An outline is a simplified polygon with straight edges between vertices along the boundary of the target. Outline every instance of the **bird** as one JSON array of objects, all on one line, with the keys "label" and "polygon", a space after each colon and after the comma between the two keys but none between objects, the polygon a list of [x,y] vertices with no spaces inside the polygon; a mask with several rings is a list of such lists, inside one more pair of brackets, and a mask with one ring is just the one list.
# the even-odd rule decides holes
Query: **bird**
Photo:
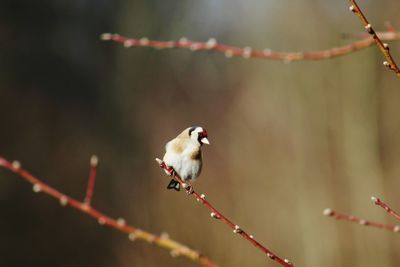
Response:
[{"label": "bird", "polygon": [[[168,175],[173,176],[175,172],[183,181],[189,184],[187,191],[193,190],[191,183],[200,175],[202,168],[202,153],[201,148],[203,144],[209,145],[210,143],[208,139],[207,131],[202,127],[198,126],[193,126],[185,129],[175,138],[168,142],[165,147],[166,152],[163,159],[167,167],[165,170]],[[174,179],[171,179],[166,189],[173,189],[180,192],[180,183]]]}]

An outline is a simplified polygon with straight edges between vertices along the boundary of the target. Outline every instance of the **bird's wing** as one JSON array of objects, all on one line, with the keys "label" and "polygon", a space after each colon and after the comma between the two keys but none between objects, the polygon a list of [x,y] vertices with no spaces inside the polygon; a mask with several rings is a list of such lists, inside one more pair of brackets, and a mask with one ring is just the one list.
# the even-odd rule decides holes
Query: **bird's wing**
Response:
[{"label": "bird's wing", "polygon": [[190,155],[190,158],[193,160],[201,160],[202,158],[202,156],[201,149],[196,149],[192,151]]},{"label": "bird's wing", "polygon": [[176,138],[167,143],[166,148],[167,153],[171,152],[175,154],[180,154],[184,151],[185,145],[185,140],[181,140]]}]

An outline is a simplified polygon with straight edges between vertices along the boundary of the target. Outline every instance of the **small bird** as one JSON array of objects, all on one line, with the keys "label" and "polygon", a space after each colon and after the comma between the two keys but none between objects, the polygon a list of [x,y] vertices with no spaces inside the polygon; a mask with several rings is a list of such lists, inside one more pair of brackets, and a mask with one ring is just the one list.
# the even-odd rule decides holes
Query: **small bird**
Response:
[{"label": "small bird", "polygon": [[[167,174],[172,176],[174,172],[180,176],[184,182],[190,182],[195,180],[200,174],[202,167],[202,157],[201,146],[204,144],[210,144],[206,130],[203,128],[198,126],[194,126],[186,129],[175,138],[168,142],[165,147],[166,151],[163,160],[167,166],[171,168],[170,171],[165,170]],[[166,189],[174,189],[178,192],[180,189],[180,185],[176,180],[172,179]],[[191,185],[189,189],[192,189]]]}]

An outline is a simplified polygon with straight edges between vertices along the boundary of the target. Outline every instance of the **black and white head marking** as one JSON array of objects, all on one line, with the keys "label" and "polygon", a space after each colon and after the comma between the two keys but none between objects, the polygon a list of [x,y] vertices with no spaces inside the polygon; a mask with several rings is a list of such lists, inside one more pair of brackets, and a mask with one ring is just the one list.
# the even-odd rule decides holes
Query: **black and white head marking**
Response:
[{"label": "black and white head marking", "polygon": [[189,135],[190,139],[195,140],[196,140],[201,144],[199,145],[206,144],[210,144],[207,138],[208,136],[206,130],[201,127],[197,126],[194,126],[189,129]]}]

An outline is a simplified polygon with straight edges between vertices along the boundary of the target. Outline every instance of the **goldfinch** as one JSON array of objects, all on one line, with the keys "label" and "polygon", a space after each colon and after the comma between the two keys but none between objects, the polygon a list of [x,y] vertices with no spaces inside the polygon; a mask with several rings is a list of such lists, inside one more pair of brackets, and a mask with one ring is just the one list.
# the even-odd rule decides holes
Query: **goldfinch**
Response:
[{"label": "goldfinch", "polygon": [[[163,160],[170,170],[165,170],[168,175],[173,175],[174,172],[180,176],[184,182],[188,182],[189,184],[199,176],[202,168],[202,157],[201,146],[204,144],[210,144],[206,130],[201,127],[195,126],[186,129],[175,138],[168,142],[165,147],[166,151]],[[166,188],[171,189],[180,190],[180,185],[176,180],[172,179]]]}]

